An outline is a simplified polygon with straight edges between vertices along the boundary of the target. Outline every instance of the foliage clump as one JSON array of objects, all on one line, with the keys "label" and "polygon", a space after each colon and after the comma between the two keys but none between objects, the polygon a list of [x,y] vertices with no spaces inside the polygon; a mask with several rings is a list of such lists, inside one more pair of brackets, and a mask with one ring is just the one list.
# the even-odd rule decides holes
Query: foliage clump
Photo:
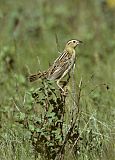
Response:
[{"label": "foliage clump", "polygon": [[[53,87],[52,83],[45,79],[41,81],[41,86],[35,90],[30,91],[29,94],[31,102],[30,104],[32,106],[27,109],[25,113],[21,112],[18,116],[17,122],[22,124],[23,128],[30,132],[29,133],[31,142],[34,148],[36,158],[37,158],[39,154],[41,157],[49,160],[54,159],[64,159],[66,153],[70,148],[70,154],[73,153],[77,156],[83,152],[87,148],[88,151],[91,152],[100,148],[101,148],[102,143],[98,142],[98,140],[96,141],[99,137],[95,135],[92,131],[92,128],[85,129],[82,134],[80,125],[84,125],[83,124],[82,120],[80,120],[80,110],[79,108],[80,106],[81,88],[79,88],[79,92],[77,96],[77,100],[74,103],[69,114],[68,123],[66,120],[67,113],[66,112],[66,108],[67,106],[66,101],[68,97],[68,93],[64,94],[58,89],[57,90]],[[95,145],[94,146],[94,142],[95,140]],[[98,148],[96,146],[97,144]]]}]

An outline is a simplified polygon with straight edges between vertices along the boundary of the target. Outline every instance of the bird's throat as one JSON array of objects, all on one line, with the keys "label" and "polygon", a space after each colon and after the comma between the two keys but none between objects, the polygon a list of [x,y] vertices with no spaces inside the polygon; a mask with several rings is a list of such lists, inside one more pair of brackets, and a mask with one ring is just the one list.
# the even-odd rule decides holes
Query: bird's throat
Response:
[{"label": "bird's throat", "polygon": [[68,52],[70,55],[74,53],[75,53],[75,49],[71,47],[66,47],[64,50]]}]

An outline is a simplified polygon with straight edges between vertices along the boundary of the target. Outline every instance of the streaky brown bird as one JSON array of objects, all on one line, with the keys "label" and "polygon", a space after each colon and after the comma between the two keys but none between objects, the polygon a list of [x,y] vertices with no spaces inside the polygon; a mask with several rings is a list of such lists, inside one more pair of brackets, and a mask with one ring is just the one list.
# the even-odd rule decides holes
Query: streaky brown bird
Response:
[{"label": "streaky brown bird", "polygon": [[81,42],[82,44],[82,41],[74,39],[75,40],[70,40],[67,42],[63,51],[59,56],[49,68],[47,71],[40,72],[40,70],[38,73],[30,75],[29,77],[29,81],[32,82],[33,82],[39,79],[40,77],[41,79],[45,78],[49,80],[56,80],[57,82],[58,87],[63,91],[65,90],[61,87],[60,83],[62,79],[63,78],[68,74],[69,74],[75,63],[76,59],[76,54],[75,50],[76,46],[78,46]]}]

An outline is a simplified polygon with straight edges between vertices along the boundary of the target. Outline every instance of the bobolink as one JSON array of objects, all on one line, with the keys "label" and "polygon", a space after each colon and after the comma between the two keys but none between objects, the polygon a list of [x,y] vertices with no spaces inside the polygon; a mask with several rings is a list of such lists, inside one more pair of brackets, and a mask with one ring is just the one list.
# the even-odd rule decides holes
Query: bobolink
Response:
[{"label": "bobolink", "polygon": [[78,45],[83,42],[79,40],[71,40],[66,43],[65,48],[61,54],[59,56],[49,68],[47,71],[40,72],[40,71],[37,73],[29,76],[29,81],[32,82],[40,78],[45,78],[49,80],[56,80],[57,82],[58,87],[63,91],[65,90],[61,87],[61,85],[59,84],[63,77],[64,77],[68,74],[69,74],[75,63],[76,57],[75,49],[77,45]]}]

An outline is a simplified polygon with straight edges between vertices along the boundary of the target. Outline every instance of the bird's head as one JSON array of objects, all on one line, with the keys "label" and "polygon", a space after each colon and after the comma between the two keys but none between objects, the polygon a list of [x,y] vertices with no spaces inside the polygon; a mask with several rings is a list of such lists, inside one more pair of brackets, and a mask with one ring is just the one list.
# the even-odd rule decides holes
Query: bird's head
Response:
[{"label": "bird's head", "polygon": [[83,42],[79,40],[71,40],[67,42],[66,47],[67,48],[75,49],[77,45],[81,44]]}]

